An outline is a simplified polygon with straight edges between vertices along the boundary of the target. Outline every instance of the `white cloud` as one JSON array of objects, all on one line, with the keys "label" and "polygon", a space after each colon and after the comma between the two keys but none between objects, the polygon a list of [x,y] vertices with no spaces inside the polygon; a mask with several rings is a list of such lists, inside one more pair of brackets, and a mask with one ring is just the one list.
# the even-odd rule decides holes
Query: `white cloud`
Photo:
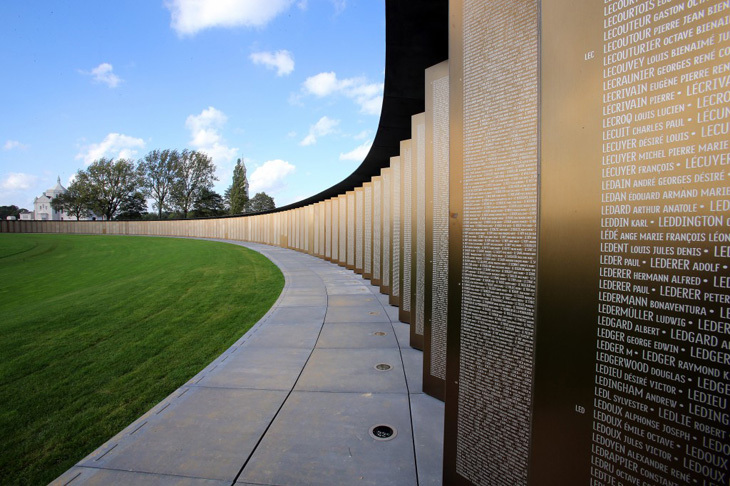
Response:
[{"label": "white cloud", "polygon": [[370,134],[370,130],[364,130],[352,137],[356,140],[363,140],[369,137]]},{"label": "white cloud", "polygon": [[303,146],[307,146],[312,145],[316,143],[316,137],[311,133],[310,132],[301,142],[300,140],[300,145]]},{"label": "white cloud", "polygon": [[269,69],[277,69],[277,76],[282,76],[290,74],[294,69],[295,64],[291,53],[286,50],[279,50],[274,53],[268,52],[259,52],[250,54],[250,59],[256,64],[260,64]]},{"label": "white cloud", "polygon": [[218,27],[263,27],[274,18],[288,9],[294,0],[166,0],[165,5],[171,14],[171,27],[180,35],[193,35],[204,29]]},{"label": "white cloud", "polygon": [[368,140],[351,151],[346,153],[341,153],[338,160],[350,160],[360,162],[364,160],[368,153],[372,145],[372,141]]},{"label": "white cloud", "polygon": [[336,127],[340,124],[340,120],[331,119],[326,116],[322,116],[315,124],[311,126],[308,135],[299,144],[303,146],[307,146],[315,144],[318,137],[324,136],[334,132]]},{"label": "white cloud", "polygon": [[16,140],[8,140],[4,143],[3,148],[3,150],[24,149],[26,149],[28,146]]},{"label": "white cloud", "polygon": [[[203,152],[210,156],[220,171],[237,156],[238,148],[229,147],[220,133],[220,129],[227,123],[227,116],[221,111],[211,106],[204,110],[198,115],[189,115],[186,120],[185,124],[191,135],[190,145],[196,150]],[[219,178],[225,174],[218,174]]]},{"label": "white cloud", "polygon": [[381,111],[383,95],[383,83],[370,83],[365,79],[360,77],[352,78],[338,79],[335,72],[323,72],[306,79],[303,84],[303,91],[307,94],[311,94],[319,97],[323,97],[338,94],[344,95],[357,103],[360,107],[362,113],[378,115]]},{"label": "white cloud", "polygon": [[76,159],[82,159],[86,166],[103,157],[133,159],[137,158],[138,150],[145,148],[145,143],[143,139],[129,136],[117,133],[111,133],[106,136],[102,142],[83,147],[83,150],[76,155]]},{"label": "white cloud", "polygon": [[259,192],[265,192],[270,195],[275,192],[282,189],[286,186],[285,179],[287,176],[295,171],[295,166],[283,160],[276,159],[267,161],[262,165],[256,168],[251,175],[249,179],[250,185],[250,194],[253,195]]},{"label": "white cloud", "polygon": [[359,102],[361,108],[361,112],[365,114],[375,115],[379,115],[381,112],[383,101],[382,95],[370,98],[358,99],[358,104]]},{"label": "white cloud", "polygon": [[117,87],[123,80],[113,73],[113,66],[108,63],[102,63],[88,72],[80,71],[84,74],[93,76],[95,82],[106,84],[108,87],[113,88]]},{"label": "white cloud", "polygon": [[27,190],[34,186],[38,180],[38,177],[33,175],[22,173],[9,173],[0,183],[0,189],[7,191],[18,191]]},{"label": "white cloud", "polygon": [[335,72],[325,72],[307,78],[304,82],[304,88],[306,92],[321,97],[327,96],[334,93],[339,90],[344,88],[347,81],[348,80],[338,81]]}]

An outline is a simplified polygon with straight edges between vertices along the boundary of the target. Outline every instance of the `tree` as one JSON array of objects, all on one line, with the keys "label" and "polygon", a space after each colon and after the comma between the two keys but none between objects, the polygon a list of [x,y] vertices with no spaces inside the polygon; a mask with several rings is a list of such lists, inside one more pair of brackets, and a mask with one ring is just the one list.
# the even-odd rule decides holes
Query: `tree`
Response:
[{"label": "tree", "polygon": [[123,159],[112,159],[102,158],[95,161],[85,170],[78,170],[76,181],[81,187],[82,192],[89,196],[89,208],[96,213],[102,215],[110,221],[119,212],[121,205],[136,193],[140,186],[140,175],[131,160]]},{"label": "tree", "polygon": [[86,218],[90,215],[90,208],[92,202],[86,189],[77,179],[69,185],[65,193],[60,194],[50,201],[53,209],[59,212],[64,212],[69,215],[74,216],[79,220]]},{"label": "tree", "polygon": [[119,212],[115,219],[120,220],[141,220],[147,213],[147,202],[145,198],[145,194],[140,191],[137,191],[124,201],[120,206]]},{"label": "tree", "polygon": [[202,189],[193,206],[193,213],[195,217],[205,217],[222,216],[227,212],[223,197],[215,191],[207,189]]},{"label": "tree", "polygon": [[9,216],[13,216],[17,219],[19,219],[21,210],[18,206],[14,205],[10,205],[8,206],[0,206],[0,219],[5,220]]},{"label": "tree", "polygon": [[264,192],[260,192],[250,199],[247,212],[253,213],[258,212],[275,209],[275,203],[273,198]]},{"label": "tree", "polygon": [[180,153],[179,160],[179,164],[176,181],[172,188],[171,194],[174,207],[181,212],[184,218],[187,218],[190,210],[203,189],[210,189],[217,178],[214,176],[215,167],[210,157],[203,153],[192,151],[185,149]]},{"label": "tree", "polygon": [[245,212],[249,199],[249,186],[246,175],[246,167],[241,158],[239,158],[234,169],[232,184],[226,191],[225,198],[229,205],[231,214],[239,214]]},{"label": "tree", "polygon": [[139,168],[143,176],[143,185],[145,189],[145,193],[154,200],[153,206],[158,209],[158,219],[162,219],[162,212],[167,209],[169,197],[174,186],[179,173],[179,163],[180,155],[177,150],[164,149],[166,150],[153,150],[142,159],[139,164]]}]

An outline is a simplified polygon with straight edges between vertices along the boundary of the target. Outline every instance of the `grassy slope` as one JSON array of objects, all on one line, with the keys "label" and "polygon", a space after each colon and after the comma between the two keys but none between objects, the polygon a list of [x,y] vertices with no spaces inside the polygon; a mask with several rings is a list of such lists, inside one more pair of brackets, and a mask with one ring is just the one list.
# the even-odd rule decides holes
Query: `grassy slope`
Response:
[{"label": "grassy slope", "polygon": [[0,481],[4,484],[40,484],[49,482],[177,388],[226,349],[267,311],[281,292],[284,277],[272,263],[259,254],[237,246],[206,241],[134,237],[58,235],[0,235],[0,445]]}]

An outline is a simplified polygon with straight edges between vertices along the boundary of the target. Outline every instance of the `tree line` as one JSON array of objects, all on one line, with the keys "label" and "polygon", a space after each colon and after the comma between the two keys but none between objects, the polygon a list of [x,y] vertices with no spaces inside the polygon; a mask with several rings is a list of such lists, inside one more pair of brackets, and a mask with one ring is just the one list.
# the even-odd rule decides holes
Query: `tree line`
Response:
[{"label": "tree line", "polygon": [[15,205],[5,205],[0,207],[0,220],[4,220],[8,217],[12,217],[16,219],[20,219],[20,212],[27,212],[27,209],[19,207]]},{"label": "tree line", "polygon": [[[51,203],[56,211],[62,211],[81,220],[93,215],[102,216],[107,220],[162,219],[221,216],[257,212],[275,208],[274,199],[262,191],[249,199],[245,165],[239,158],[234,170],[232,183],[223,196],[214,191],[215,167],[210,157],[204,153],[192,150],[165,149],[152,151],[135,163],[129,159],[100,158],[84,169],[80,169],[65,193],[53,199]],[[147,200],[151,201],[156,214],[147,214]]]}]

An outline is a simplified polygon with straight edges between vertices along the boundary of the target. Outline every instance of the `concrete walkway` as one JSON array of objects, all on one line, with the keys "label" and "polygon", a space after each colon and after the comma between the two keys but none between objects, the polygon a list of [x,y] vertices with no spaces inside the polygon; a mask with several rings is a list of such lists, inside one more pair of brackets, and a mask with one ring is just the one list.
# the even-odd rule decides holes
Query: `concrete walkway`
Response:
[{"label": "concrete walkway", "polygon": [[[287,278],[284,290],[273,308],[243,337],[195,377],[51,484],[210,485],[422,485],[441,484],[443,404],[421,392],[422,353],[408,347],[409,327],[397,320],[397,309],[366,280],[348,270],[306,254],[265,245],[231,242],[256,250],[275,262]],[[383,424],[396,430],[389,440],[375,439],[370,429]]]}]

